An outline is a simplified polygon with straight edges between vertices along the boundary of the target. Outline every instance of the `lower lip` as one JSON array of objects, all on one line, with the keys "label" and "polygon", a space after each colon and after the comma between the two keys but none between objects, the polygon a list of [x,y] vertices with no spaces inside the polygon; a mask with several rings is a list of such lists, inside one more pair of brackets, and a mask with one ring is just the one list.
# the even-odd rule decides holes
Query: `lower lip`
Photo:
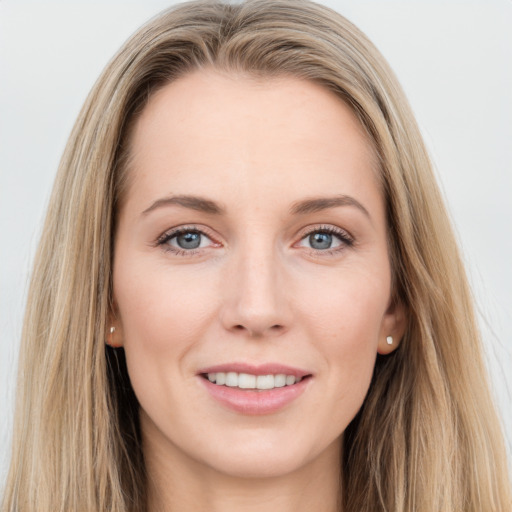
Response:
[{"label": "lower lip", "polygon": [[207,390],[214,399],[230,409],[242,414],[251,415],[262,415],[275,413],[299,397],[306,389],[311,379],[310,377],[303,379],[298,383],[288,386],[259,391],[255,390],[246,390],[236,387],[232,387],[217,385],[200,376]]}]

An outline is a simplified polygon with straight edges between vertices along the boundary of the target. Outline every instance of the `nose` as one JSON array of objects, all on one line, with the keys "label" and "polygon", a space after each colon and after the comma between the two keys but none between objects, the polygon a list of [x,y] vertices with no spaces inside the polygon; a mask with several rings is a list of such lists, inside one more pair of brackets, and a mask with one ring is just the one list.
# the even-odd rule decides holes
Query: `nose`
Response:
[{"label": "nose", "polygon": [[241,251],[238,255],[234,256],[229,269],[227,281],[224,287],[224,298],[221,316],[224,327],[231,332],[236,332],[255,338],[280,335],[287,331],[291,324],[290,290],[286,285],[286,272],[277,254],[269,248],[258,251],[253,250]]}]

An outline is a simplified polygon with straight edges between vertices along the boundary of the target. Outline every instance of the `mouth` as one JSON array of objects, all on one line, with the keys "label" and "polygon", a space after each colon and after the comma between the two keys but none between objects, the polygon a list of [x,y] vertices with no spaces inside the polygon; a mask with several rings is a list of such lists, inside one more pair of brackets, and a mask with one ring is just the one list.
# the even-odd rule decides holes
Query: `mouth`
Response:
[{"label": "mouth", "polygon": [[312,374],[307,374],[303,376],[299,376],[283,373],[259,375],[241,372],[230,371],[228,372],[214,372],[202,373],[201,377],[218,386],[224,386],[232,388],[236,388],[242,390],[264,391],[291,386],[299,383],[304,379],[310,378]]},{"label": "mouth", "polygon": [[297,400],[309,387],[314,374],[292,367],[275,364],[268,364],[257,366],[240,363],[234,363],[202,369],[198,375],[209,395],[218,403],[237,413],[247,415],[263,415],[276,413]]}]

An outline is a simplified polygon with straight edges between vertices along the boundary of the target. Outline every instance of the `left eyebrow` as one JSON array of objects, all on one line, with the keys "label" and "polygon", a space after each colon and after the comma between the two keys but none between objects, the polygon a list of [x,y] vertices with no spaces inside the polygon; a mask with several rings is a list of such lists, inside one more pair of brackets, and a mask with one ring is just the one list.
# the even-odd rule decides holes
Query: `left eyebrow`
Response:
[{"label": "left eyebrow", "polygon": [[332,208],[346,206],[351,206],[357,208],[371,220],[371,217],[368,211],[361,203],[351,196],[343,195],[338,196],[313,198],[300,201],[293,203],[290,210],[292,215],[300,215],[318,212],[321,211]]}]

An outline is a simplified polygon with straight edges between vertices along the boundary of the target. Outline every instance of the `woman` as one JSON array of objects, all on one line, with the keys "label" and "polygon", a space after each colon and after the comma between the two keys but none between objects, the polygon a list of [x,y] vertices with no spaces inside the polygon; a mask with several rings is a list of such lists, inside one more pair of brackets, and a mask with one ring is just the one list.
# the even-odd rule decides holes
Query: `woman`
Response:
[{"label": "woman", "polygon": [[508,510],[511,503],[502,438],[489,393],[467,281],[424,146],[402,92],[382,57],[354,26],[328,9],[303,1],[257,1],[234,6],[209,2],[185,4],[158,17],[132,37],[105,70],[88,99],[74,129],[60,167],[35,268],[25,323],[14,447],[3,510],[163,510],[240,509],[378,511]]}]

